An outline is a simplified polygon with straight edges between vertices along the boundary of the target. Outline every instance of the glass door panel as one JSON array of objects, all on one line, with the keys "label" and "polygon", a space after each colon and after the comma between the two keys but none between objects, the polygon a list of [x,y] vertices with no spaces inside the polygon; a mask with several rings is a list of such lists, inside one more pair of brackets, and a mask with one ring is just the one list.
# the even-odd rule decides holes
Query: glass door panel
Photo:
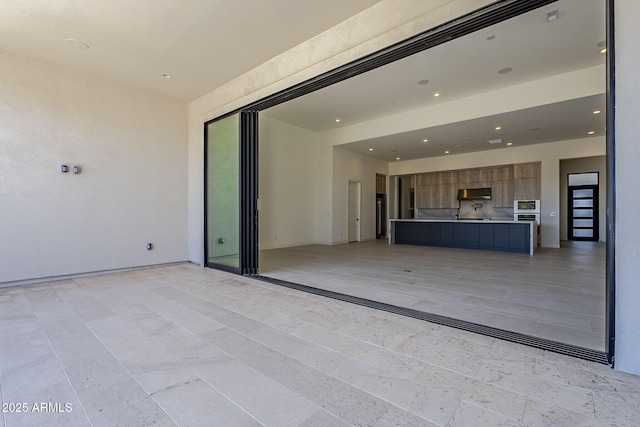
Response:
[{"label": "glass door panel", "polygon": [[570,240],[582,240],[597,241],[599,237],[598,216],[598,185],[590,185],[588,186],[569,186],[568,200],[569,206],[569,219],[568,236]]},{"label": "glass door panel", "polygon": [[206,230],[205,254],[207,265],[216,265],[229,267],[234,270],[240,268],[240,123],[239,115],[234,115],[207,124],[206,135]]}]

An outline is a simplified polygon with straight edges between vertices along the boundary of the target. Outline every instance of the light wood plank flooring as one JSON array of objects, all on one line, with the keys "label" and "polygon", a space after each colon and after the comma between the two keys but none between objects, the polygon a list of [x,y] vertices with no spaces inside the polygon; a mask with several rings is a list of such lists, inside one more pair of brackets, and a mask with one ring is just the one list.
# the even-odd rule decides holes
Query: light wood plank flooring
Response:
[{"label": "light wood plank flooring", "polygon": [[315,245],[260,251],[260,271],[261,275],[427,312],[600,351],[605,351],[605,244],[588,242],[565,242],[560,249],[540,248],[534,256],[500,252],[404,245],[388,245],[386,239],[335,246]]}]

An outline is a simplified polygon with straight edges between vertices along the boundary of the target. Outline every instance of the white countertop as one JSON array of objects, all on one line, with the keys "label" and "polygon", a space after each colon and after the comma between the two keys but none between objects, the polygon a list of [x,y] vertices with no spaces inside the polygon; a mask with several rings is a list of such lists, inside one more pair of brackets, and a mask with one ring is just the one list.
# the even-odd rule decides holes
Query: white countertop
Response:
[{"label": "white countertop", "polygon": [[[398,222],[433,222],[470,223],[507,223],[511,224],[516,223],[525,223],[529,221],[501,220],[484,220],[480,219],[476,220],[465,219],[461,220],[453,219],[390,219],[391,222],[395,221]],[[532,220],[528,222],[533,222]]]}]

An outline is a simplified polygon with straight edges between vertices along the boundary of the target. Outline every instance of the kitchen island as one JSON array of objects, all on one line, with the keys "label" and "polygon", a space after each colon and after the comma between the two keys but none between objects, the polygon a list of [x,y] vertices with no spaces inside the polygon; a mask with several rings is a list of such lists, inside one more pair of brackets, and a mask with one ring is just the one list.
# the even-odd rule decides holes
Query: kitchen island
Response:
[{"label": "kitchen island", "polygon": [[389,230],[389,244],[406,244],[460,248],[492,250],[526,253],[533,255],[537,245],[537,223],[528,221],[486,220],[438,220],[416,219],[391,219]]}]

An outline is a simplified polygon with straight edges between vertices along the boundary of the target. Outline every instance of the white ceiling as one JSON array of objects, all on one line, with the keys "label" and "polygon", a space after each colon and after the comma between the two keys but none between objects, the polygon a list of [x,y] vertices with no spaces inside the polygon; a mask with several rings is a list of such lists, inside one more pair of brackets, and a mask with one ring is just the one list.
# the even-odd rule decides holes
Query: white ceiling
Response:
[{"label": "white ceiling", "polygon": [[[283,52],[330,28],[378,2],[380,0],[243,0],[191,0],[184,2],[161,0],[18,0],[0,0],[0,47],[49,62],[84,71],[133,86],[190,101],[203,95]],[[604,14],[606,0],[561,0],[551,5],[480,31],[265,111],[270,116],[315,131],[322,131],[489,91],[502,87],[604,63],[606,56],[599,53],[598,44],[605,39]],[[463,152],[504,147],[486,144],[486,139],[501,138],[523,144],[584,137],[586,129],[604,133],[604,114],[566,117],[566,111],[605,110],[602,96],[576,100],[570,105],[564,103],[449,125],[344,145],[348,149],[388,161],[443,155],[443,151]],[[415,143],[417,134],[429,134],[430,146]],[[558,21],[547,22],[546,13],[557,8],[560,13]],[[67,43],[67,39],[81,40],[89,49],[80,49]],[[496,135],[491,124],[503,124],[503,135]],[[506,66],[514,70],[507,74],[497,74]],[[429,84],[417,85],[419,80],[429,80]],[[432,97],[435,91],[442,93],[439,98]],[[162,73],[169,73],[173,78],[163,78]]]},{"label": "white ceiling", "polygon": [[[56,64],[81,70],[130,85],[187,100],[192,100],[203,95],[285,51],[323,32],[380,1],[376,0],[241,0],[197,0],[181,1],[159,0],[0,0],[0,47],[9,50]],[[66,43],[66,39],[80,40],[88,45],[90,49],[81,49]],[[171,74],[171,79],[163,78],[162,73]]]},{"label": "white ceiling", "polygon": [[[496,89],[598,65],[604,64],[607,55],[601,54],[599,44],[605,40],[605,0],[562,0],[550,5],[444,44],[267,110],[264,114],[306,129],[321,132],[398,113],[491,91]],[[595,135],[603,135],[605,131],[605,74],[602,78],[602,96],[591,97],[494,116],[341,145],[341,147],[385,161],[405,160],[444,155],[446,149],[452,154],[502,148],[511,140],[515,146],[588,137],[587,131],[595,131]],[[547,12],[559,10],[559,19],[547,23]],[[487,140],[503,138],[504,144],[488,145]],[[507,67],[512,68],[511,72],[502,75],[497,72]],[[494,128],[498,123],[503,127],[498,133]],[[602,114],[594,115],[593,110],[601,110]],[[428,135],[428,144],[420,143]],[[428,84],[417,84],[422,80],[428,80]],[[435,91],[442,95],[434,98]]]}]

